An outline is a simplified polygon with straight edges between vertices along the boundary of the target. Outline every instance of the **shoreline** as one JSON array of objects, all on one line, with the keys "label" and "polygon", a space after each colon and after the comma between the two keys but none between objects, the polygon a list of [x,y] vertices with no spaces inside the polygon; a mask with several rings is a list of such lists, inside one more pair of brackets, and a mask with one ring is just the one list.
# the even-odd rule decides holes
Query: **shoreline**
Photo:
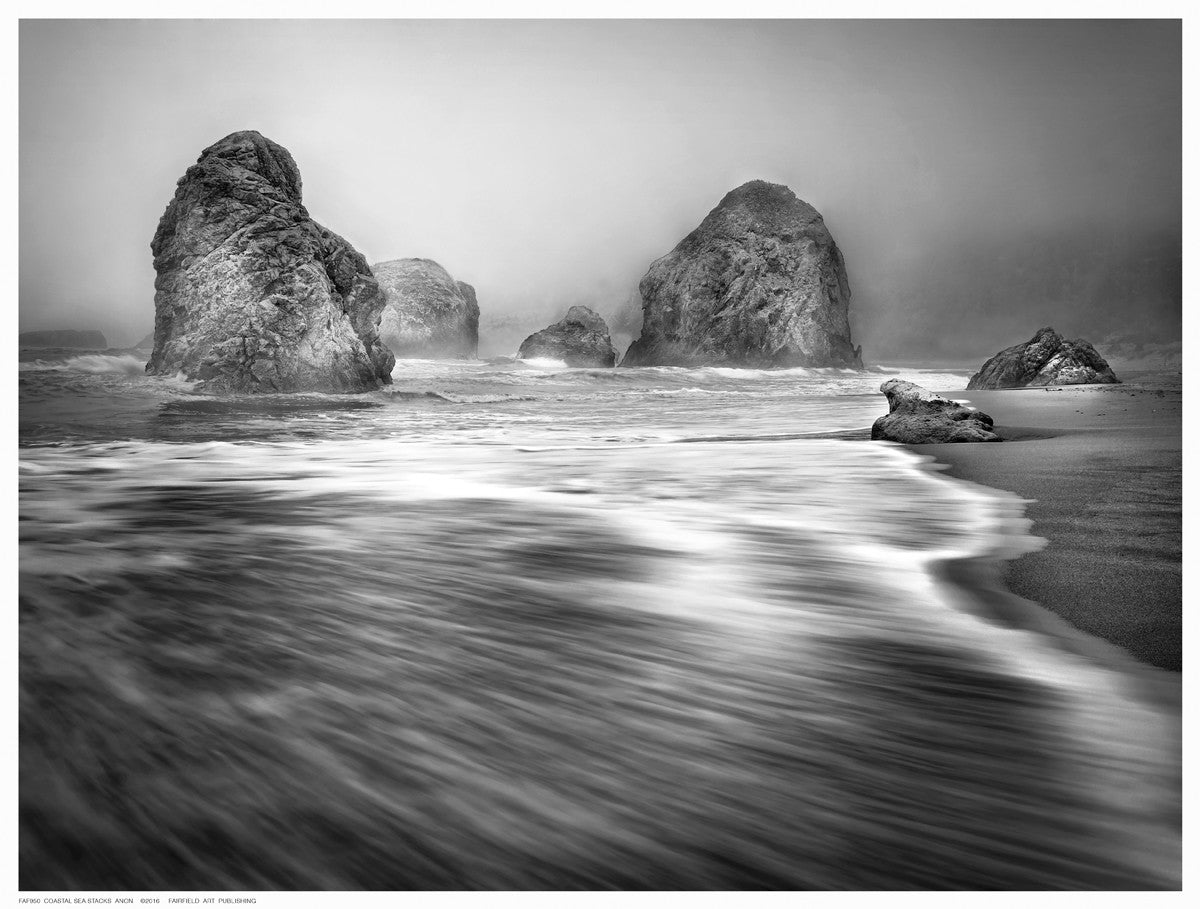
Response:
[{"label": "shoreline", "polygon": [[960,562],[942,565],[943,580],[970,591],[990,620],[1043,632],[1068,651],[1132,672],[1146,681],[1157,702],[1164,698],[1178,710],[1182,662],[1182,405],[1181,384],[1176,373],[1115,385],[979,391],[941,391],[992,415],[1004,443],[904,445],[908,451],[934,459],[925,466],[947,476],[1015,494],[1024,499],[1032,534],[1048,541],[1044,549],[990,566]]}]

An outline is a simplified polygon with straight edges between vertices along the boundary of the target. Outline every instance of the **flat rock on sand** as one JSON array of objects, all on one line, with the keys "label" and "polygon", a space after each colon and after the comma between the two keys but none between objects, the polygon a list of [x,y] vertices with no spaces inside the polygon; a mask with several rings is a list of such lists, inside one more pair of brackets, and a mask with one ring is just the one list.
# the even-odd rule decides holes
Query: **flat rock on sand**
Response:
[{"label": "flat rock on sand", "polygon": [[1115,385],[969,392],[970,403],[993,412],[1006,445],[923,445],[915,450],[949,465],[949,475],[1016,493],[1032,501],[1027,507],[1033,533],[1048,539],[1048,547],[1008,563],[1006,581],[1012,591],[1058,614],[1078,628],[1107,640],[1153,666],[1180,672],[1182,664],[1182,452],[1181,387],[1178,374]]},{"label": "flat rock on sand", "polygon": [[1002,440],[993,430],[993,421],[990,416],[939,395],[911,382],[892,378],[881,385],[880,390],[886,397],[890,408],[889,413],[877,419],[872,427],[871,439],[913,444],[945,442],[993,442]]}]

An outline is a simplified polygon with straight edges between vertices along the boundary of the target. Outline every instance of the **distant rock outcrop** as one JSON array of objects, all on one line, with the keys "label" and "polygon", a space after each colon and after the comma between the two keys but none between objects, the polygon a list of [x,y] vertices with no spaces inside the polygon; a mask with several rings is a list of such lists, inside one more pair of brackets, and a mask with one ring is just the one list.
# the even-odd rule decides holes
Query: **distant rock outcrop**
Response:
[{"label": "distant rock outcrop", "polygon": [[364,259],[347,241],[312,220],[302,202],[300,172],[288,151],[254,131],[233,133],[206,149],[182,177],[151,242],[156,272],[155,346],[146,371],[156,374],[182,373],[211,390],[227,392],[362,391],[388,383],[395,358],[378,338],[378,324],[386,300]]},{"label": "distant rock outcrop", "polygon": [[889,405],[889,414],[878,418],[872,426],[871,438],[910,444],[945,442],[991,442],[1003,440],[992,430],[993,420],[988,415],[971,409],[927,390],[920,386],[904,380],[891,379],[881,385],[880,391],[886,395]]},{"label": "distant rock outcrop", "polygon": [[479,309],[474,288],[464,282],[456,281],[435,261],[418,258],[407,258],[374,264],[371,269],[388,299],[380,324],[380,337],[397,358],[475,358],[478,348]]},{"label": "distant rock outcrop", "polygon": [[754,180],[728,193],[716,208],[672,252],[654,262],[640,284],[643,307],[642,332],[626,353],[621,366],[668,365],[717,365],[759,367],[862,367],[861,350],[851,344],[848,310],[850,294],[843,257],[818,211],[782,186]]},{"label": "distant rock outcrop", "polygon": [[44,330],[19,333],[19,346],[39,348],[63,348],[108,349],[108,343],[102,332],[94,330]]},{"label": "distant rock outcrop", "polygon": [[1003,350],[985,362],[980,371],[969,380],[967,389],[994,389],[1102,383],[1111,384],[1120,382],[1103,358],[1090,343],[1081,339],[1067,341],[1051,328],[1043,328],[1029,341]]},{"label": "distant rock outcrop", "polygon": [[573,367],[613,367],[616,362],[616,352],[612,344],[607,325],[602,317],[589,308],[582,306],[572,306],[560,321],[527,337],[521,345],[518,354],[521,359],[542,358],[560,360]]},{"label": "distant rock outcrop", "polygon": [[152,350],[154,345],[154,333],[150,332],[137,343],[134,347],[134,349],[143,349]]}]

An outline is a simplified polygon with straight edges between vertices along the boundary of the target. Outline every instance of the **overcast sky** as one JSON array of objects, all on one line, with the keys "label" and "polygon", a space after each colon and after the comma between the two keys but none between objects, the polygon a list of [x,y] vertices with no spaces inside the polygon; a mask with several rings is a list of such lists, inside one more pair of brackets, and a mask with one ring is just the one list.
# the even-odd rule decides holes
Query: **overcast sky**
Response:
[{"label": "overcast sky", "polygon": [[[432,257],[477,289],[486,327],[489,311],[562,310],[576,301],[611,310],[626,298],[653,259],[667,252],[733,187],[753,177],[786,184],[822,212],[847,261],[857,335],[869,357],[928,279],[926,264],[963,243],[978,251],[1019,237],[1084,237],[1105,230],[1134,247],[1145,237],[1167,237],[1168,265],[1181,221],[1181,32],[1178,22],[489,21],[23,21],[20,28],[20,328],[101,328],[113,344],[131,344],[153,327],[152,234],[178,179],[206,145],[235,130],[255,129],[289,149],[299,165],[310,214],[375,261],[408,256]],[[1059,316],[1051,299],[1031,318]],[[951,312],[958,289],[949,288],[939,305]]]}]

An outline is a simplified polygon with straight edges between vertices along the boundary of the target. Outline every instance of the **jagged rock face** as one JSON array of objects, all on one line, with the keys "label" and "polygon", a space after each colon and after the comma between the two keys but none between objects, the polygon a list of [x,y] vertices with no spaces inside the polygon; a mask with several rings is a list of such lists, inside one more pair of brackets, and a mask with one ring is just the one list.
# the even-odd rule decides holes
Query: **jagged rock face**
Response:
[{"label": "jagged rock face", "polygon": [[345,392],[368,390],[389,382],[394,357],[378,338],[378,326],[385,299],[363,256],[342,238],[312,220],[302,202],[300,173],[288,150],[252,131],[233,133],[206,149],[180,180],[152,241],[156,277],[154,350],[146,370],[156,375],[181,373],[212,391],[243,393],[310,391]]},{"label": "jagged rock face", "polygon": [[848,311],[850,292],[843,257],[818,212],[782,185],[753,181],[730,192],[702,223],[667,255],[654,262],[639,285],[644,308],[641,335],[628,349],[621,366],[667,365],[862,367],[861,350],[851,344]]},{"label": "jagged rock face", "polygon": [[46,330],[19,333],[19,346],[41,348],[63,348],[108,349],[108,343],[102,332],[95,330]]},{"label": "jagged rock face", "polygon": [[572,306],[560,321],[527,337],[520,346],[518,357],[522,359],[533,359],[542,358],[560,360],[573,367],[613,367],[616,362],[616,351],[612,344],[608,328],[603,318],[589,308],[581,306]]},{"label": "jagged rock face", "polygon": [[1085,384],[1111,384],[1120,382],[1104,359],[1089,342],[1081,339],[1070,341],[1064,339],[1051,328],[1043,328],[1029,341],[1003,350],[985,362],[980,371],[970,378],[967,389],[993,389]]},{"label": "jagged rock face", "polygon": [[887,397],[890,413],[876,420],[872,427],[871,438],[910,444],[945,442],[981,442],[1002,440],[992,429],[994,420],[988,415],[968,408],[908,381],[893,379],[882,384],[880,390]]},{"label": "jagged rock face", "polygon": [[372,270],[387,298],[380,326],[380,337],[397,358],[475,358],[478,347],[479,308],[474,288],[464,282],[454,280],[436,261],[418,258],[409,258],[374,264]]}]

